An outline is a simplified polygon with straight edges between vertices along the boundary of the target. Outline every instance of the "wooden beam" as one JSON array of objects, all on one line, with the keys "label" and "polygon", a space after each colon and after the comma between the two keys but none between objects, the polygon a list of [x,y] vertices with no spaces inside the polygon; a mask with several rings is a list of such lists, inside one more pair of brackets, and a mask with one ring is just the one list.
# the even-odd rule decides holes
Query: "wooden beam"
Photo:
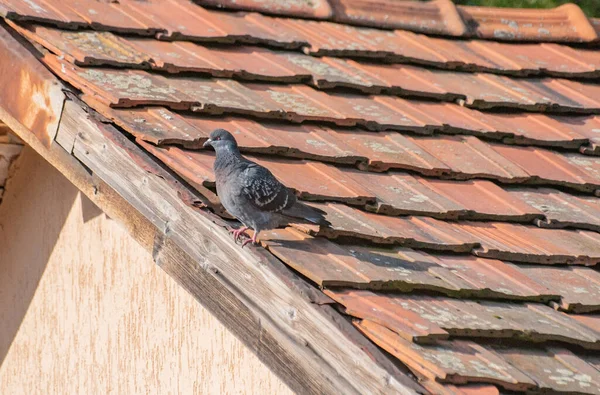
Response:
[{"label": "wooden beam", "polygon": [[55,137],[60,119],[65,96],[62,91],[63,84],[49,71],[45,68],[27,48],[33,50],[32,45],[23,38],[19,36],[0,19],[0,93],[0,107],[14,119],[33,133],[48,147]]}]

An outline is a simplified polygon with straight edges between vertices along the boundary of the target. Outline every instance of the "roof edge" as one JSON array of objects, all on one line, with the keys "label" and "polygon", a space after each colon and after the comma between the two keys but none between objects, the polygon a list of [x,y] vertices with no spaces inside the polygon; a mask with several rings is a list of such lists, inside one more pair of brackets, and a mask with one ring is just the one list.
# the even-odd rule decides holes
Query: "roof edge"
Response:
[{"label": "roof edge", "polygon": [[0,81],[0,92],[5,93],[0,96],[0,106],[17,121],[33,133],[46,147],[50,145],[57,133],[62,113],[65,96],[62,91],[63,85],[52,73],[43,66],[27,48],[32,46],[16,34],[12,36],[10,27],[0,20]]}]

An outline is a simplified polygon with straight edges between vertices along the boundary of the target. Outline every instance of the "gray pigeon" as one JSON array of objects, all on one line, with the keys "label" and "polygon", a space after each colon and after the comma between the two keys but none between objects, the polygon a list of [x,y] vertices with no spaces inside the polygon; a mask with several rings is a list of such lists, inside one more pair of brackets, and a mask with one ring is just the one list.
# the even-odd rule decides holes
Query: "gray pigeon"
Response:
[{"label": "gray pigeon", "polygon": [[290,190],[277,180],[269,170],[243,157],[240,153],[235,139],[232,134],[223,129],[216,129],[210,135],[209,139],[204,143],[203,147],[212,146],[216,153],[214,168],[218,196],[226,210],[243,224],[242,228],[232,231],[235,242],[243,234],[248,236],[245,232],[249,227],[255,231],[253,237],[243,243],[242,247],[250,242],[256,243],[258,233],[263,230],[267,230],[286,225],[292,222],[307,222],[322,225],[330,225],[325,219],[323,211],[302,204]]}]

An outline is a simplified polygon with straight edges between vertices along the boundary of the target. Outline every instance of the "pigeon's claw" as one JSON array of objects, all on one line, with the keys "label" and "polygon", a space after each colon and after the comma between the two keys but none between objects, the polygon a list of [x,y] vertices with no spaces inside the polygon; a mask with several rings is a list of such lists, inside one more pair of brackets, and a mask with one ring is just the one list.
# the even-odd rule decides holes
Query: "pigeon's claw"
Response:
[{"label": "pigeon's claw", "polygon": [[229,232],[233,234],[234,238],[234,241],[237,242],[242,234],[249,238],[249,236],[246,232],[246,230],[249,228],[244,226],[245,227],[243,227],[236,229],[231,229]]},{"label": "pigeon's claw", "polygon": [[258,232],[254,232],[254,233],[251,239],[246,240],[242,245],[242,248],[247,244],[251,243],[256,244],[258,243],[257,236]]}]

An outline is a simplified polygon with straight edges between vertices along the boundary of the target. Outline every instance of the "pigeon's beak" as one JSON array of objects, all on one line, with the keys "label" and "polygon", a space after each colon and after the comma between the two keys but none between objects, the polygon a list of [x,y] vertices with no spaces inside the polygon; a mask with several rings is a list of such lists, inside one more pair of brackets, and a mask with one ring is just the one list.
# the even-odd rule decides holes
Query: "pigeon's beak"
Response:
[{"label": "pigeon's beak", "polygon": [[209,146],[212,146],[212,141],[210,138],[208,139],[204,142],[203,147],[205,148]]}]

